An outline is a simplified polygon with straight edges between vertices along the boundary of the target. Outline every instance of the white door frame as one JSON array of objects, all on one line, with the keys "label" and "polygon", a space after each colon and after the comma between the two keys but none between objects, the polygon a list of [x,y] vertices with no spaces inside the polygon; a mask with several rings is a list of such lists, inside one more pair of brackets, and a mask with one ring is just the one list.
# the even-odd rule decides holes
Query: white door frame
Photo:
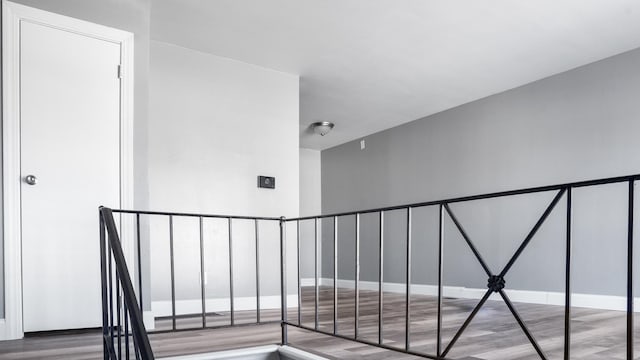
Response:
[{"label": "white door frame", "polygon": [[[4,324],[0,321],[0,340],[23,338],[21,226],[21,172],[20,95],[20,23],[26,21],[119,44],[121,49],[121,73],[120,140],[120,196],[121,208],[131,209],[133,205],[133,33],[127,32],[2,0],[2,90],[2,113],[3,199],[2,203],[4,227],[4,277],[5,319]],[[126,239],[131,236],[125,236],[123,240],[124,252],[131,258],[133,251],[133,241]],[[128,234],[133,230],[131,221],[121,223],[123,233]],[[94,216],[98,217],[98,208]],[[96,243],[98,240],[96,229]]]}]

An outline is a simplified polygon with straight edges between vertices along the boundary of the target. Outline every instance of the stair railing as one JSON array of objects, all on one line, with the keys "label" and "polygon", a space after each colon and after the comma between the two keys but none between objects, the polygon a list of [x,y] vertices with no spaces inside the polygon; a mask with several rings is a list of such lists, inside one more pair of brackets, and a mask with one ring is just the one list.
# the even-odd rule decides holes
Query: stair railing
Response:
[{"label": "stair railing", "polygon": [[[633,360],[634,352],[633,243],[635,182],[640,180],[640,175],[624,176],[476,195],[396,206],[315,216],[292,218],[275,218],[122,210],[100,209],[100,225],[103,304],[103,331],[105,360],[128,359],[130,355],[128,339],[132,338],[135,359],[154,359],[142,318],[142,302],[137,302],[112,214],[135,214],[138,226],[137,244],[140,255],[140,215],[169,216],[170,243],[173,250],[173,217],[195,217],[200,219],[200,255],[201,277],[204,271],[202,246],[203,236],[202,223],[204,218],[227,219],[229,228],[229,248],[232,249],[232,219],[251,220],[255,222],[256,249],[258,249],[258,221],[278,221],[280,228],[280,269],[281,319],[281,344],[286,345],[288,341],[287,327],[292,327],[430,359],[445,360],[468,326],[493,294],[500,296],[539,357],[543,360],[549,358],[531,332],[507,295],[505,277],[532,241],[538,231],[560,201],[566,202],[565,220],[566,226],[563,242],[565,249],[565,282],[563,351],[565,360],[570,359],[571,341],[571,314],[572,206],[572,193],[574,189],[610,184],[625,184],[627,189],[626,290],[626,359]],[[491,269],[451,208],[451,204],[479,200],[553,191],[553,198],[502,269]],[[412,213],[416,208],[435,207],[439,213],[436,351],[430,354],[417,351],[411,347],[411,243]],[[446,218],[450,219],[488,278],[484,294],[448,343],[442,340],[443,266],[444,223]],[[407,232],[405,272],[406,276],[404,345],[398,346],[385,343],[383,315],[384,224],[385,214],[392,211],[404,211]],[[360,217],[364,214],[375,214],[379,215],[378,264],[379,271],[378,304],[378,340],[373,341],[362,338],[359,332],[360,234]],[[338,333],[338,277],[337,266],[339,238],[338,229],[339,219],[346,216],[355,216],[355,253],[353,270],[355,282],[354,315],[355,324],[353,334]],[[320,243],[318,227],[321,219],[333,219],[333,312],[332,331],[319,329],[319,282]],[[311,327],[301,323],[300,221],[313,221],[315,225],[314,252],[314,323]],[[287,314],[287,291],[286,244],[287,224],[293,224],[297,227],[296,247],[297,267],[297,321],[289,320]],[[234,324],[232,252],[229,251],[231,326],[264,324],[260,319],[259,256],[256,250],[256,323]],[[205,289],[201,278],[202,328],[218,328],[207,326]],[[175,292],[172,296],[172,327],[169,331],[176,331]],[[138,257],[138,285],[141,294],[142,284],[140,261]],[[174,286],[172,265],[172,287]]]},{"label": "stair railing", "polygon": [[100,253],[102,296],[102,320],[103,356],[105,360],[111,360],[130,359],[132,354],[136,359],[153,360],[154,356],[144,324],[142,314],[142,303],[138,303],[125,258],[111,208],[100,207],[99,211],[100,231]]}]

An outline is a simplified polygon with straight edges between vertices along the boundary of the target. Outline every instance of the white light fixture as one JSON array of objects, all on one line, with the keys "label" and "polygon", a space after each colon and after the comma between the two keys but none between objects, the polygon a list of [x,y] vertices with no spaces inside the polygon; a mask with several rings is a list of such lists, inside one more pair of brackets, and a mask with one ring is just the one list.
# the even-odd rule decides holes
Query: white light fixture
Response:
[{"label": "white light fixture", "polygon": [[321,121],[323,122],[316,122],[311,125],[315,133],[320,135],[323,136],[325,135],[332,130],[335,125],[333,123],[325,121]]}]

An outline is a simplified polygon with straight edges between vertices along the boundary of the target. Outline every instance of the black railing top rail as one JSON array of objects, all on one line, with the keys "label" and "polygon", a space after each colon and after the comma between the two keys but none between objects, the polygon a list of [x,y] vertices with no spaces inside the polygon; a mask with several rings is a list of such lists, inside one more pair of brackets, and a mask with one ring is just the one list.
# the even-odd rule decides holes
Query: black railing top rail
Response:
[{"label": "black railing top rail", "polygon": [[605,178],[567,183],[526,188],[522,189],[510,190],[466,196],[429,201],[375,208],[309,216],[288,218],[282,217],[249,216],[193,213],[185,212],[175,212],[153,211],[118,209],[111,209],[113,213],[149,215],[192,217],[247,220],[286,221],[297,221],[310,220],[318,218],[326,218],[346,216],[358,214],[376,213],[383,211],[390,211],[455,203],[469,201],[501,197],[551,191],[555,191],[568,188],[576,188],[617,183],[640,180],[640,174],[631,175]]},{"label": "black railing top rail", "polygon": [[279,217],[270,217],[248,216],[229,215],[211,214],[188,213],[182,212],[170,212],[152,211],[134,210],[112,209],[113,213],[148,215],[170,216],[183,217],[192,217],[213,218],[226,219],[249,220],[258,220],[275,221],[279,221],[283,218]]},{"label": "black railing top rail", "polygon": [[297,221],[310,220],[320,218],[326,218],[347,216],[359,214],[375,213],[421,207],[441,205],[462,202],[517,195],[521,195],[535,193],[551,191],[556,191],[568,188],[576,188],[617,183],[640,180],[640,174],[632,175],[614,177],[552,185],[543,186],[512,190],[489,193],[430,201],[376,208],[319,215],[291,218],[286,218],[285,221]]},{"label": "black railing top rail", "polygon": [[99,208],[101,219],[104,223],[108,236],[107,246],[113,258],[116,271],[119,275],[120,284],[122,289],[122,297],[126,306],[129,311],[129,315],[131,322],[131,331],[139,352],[142,359],[155,359],[152,351],[146,330],[144,325],[142,313],[138,306],[134,288],[131,280],[119,237],[111,209],[103,207]]}]

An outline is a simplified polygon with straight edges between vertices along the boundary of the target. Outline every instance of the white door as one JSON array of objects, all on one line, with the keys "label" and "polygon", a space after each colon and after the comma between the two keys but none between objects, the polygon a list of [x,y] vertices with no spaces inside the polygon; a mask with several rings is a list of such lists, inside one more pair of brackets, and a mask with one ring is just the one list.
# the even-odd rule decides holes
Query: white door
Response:
[{"label": "white door", "polygon": [[[120,82],[117,69],[120,62],[120,45],[115,43],[39,24],[23,21],[20,30],[21,160],[23,303],[24,332],[97,327],[101,325],[101,303],[98,222],[98,205],[118,208],[120,204]],[[26,180],[32,174],[37,182],[31,185]]]}]

